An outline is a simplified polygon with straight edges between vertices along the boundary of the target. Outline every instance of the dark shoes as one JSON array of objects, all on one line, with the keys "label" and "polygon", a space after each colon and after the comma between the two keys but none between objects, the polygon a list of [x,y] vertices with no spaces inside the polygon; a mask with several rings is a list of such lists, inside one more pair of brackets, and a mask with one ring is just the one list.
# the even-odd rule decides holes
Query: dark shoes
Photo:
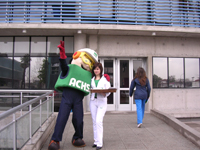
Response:
[{"label": "dark shoes", "polygon": [[53,140],[52,139],[48,147],[48,150],[59,150],[60,148],[59,142],[57,142]]},{"label": "dark shoes", "polygon": [[93,144],[92,148],[98,147],[97,146],[97,145]]},{"label": "dark shoes", "polygon": [[96,150],[99,150],[103,147],[100,147],[95,144],[93,144],[92,148],[95,148],[96,146]]},{"label": "dark shoes", "polygon": [[80,138],[78,139],[74,140],[76,139],[72,139],[72,145],[76,147],[85,147],[86,146],[85,142],[81,139]]}]

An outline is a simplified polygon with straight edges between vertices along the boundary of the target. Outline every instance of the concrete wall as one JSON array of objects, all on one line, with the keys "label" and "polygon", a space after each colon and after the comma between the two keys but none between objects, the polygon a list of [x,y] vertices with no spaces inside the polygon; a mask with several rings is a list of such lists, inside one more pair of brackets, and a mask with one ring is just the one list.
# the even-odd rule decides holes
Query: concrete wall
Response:
[{"label": "concrete wall", "polygon": [[[152,56],[175,57],[200,57],[200,43],[198,38],[192,38],[170,37],[155,37],[151,36],[147,37],[143,36],[120,36],[98,35],[87,35],[87,46],[96,50],[101,57],[147,57],[147,74],[150,81],[151,86],[152,84]],[[200,94],[199,89],[152,89],[151,96],[147,106],[147,110],[154,109],[165,111],[163,110],[170,111],[193,111],[199,109],[200,103]]]},{"label": "concrete wall", "polygon": [[[90,39],[89,43],[96,49],[98,49],[99,53],[98,51],[99,56],[106,56],[117,57],[121,56],[128,57],[130,56],[135,57],[146,57],[150,55],[155,56],[159,56],[180,57],[199,57],[200,55],[200,43],[198,38],[186,38],[164,37],[157,37],[129,36],[105,36],[101,35],[103,36],[97,36],[97,40],[96,38],[90,38]],[[93,34],[92,37],[96,37]],[[96,42],[96,47],[95,45]]]},{"label": "concrete wall", "polygon": [[174,113],[179,112],[199,112],[200,100],[200,94],[199,89],[153,89],[152,100],[153,98],[153,109],[155,109],[159,110],[163,112],[168,112],[173,111]]}]

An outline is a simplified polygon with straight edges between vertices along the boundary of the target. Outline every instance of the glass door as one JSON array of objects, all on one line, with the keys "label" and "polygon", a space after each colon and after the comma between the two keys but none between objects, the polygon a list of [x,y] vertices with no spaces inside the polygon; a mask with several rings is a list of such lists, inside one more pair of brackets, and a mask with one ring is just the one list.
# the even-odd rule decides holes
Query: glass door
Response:
[{"label": "glass door", "polygon": [[[111,87],[115,87],[115,73],[114,75],[115,71],[115,68],[114,61],[115,63],[114,59],[105,59],[101,61],[104,69],[104,74],[108,74],[110,77],[110,79]],[[108,103],[107,108],[108,111],[112,111],[116,110],[115,97],[115,93],[112,93],[108,96],[107,105]]]},{"label": "glass door", "polygon": [[[131,72],[131,81],[130,82],[133,80],[137,72],[137,69],[140,67],[144,67],[145,65],[144,66],[145,63],[141,60],[136,59],[138,60],[136,60],[132,59],[131,62],[130,66],[131,64],[131,67],[130,67],[132,71]],[[133,95],[131,98],[131,109],[132,111],[136,111],[136,104],[134,98],[134,92]],[[136,89],[135,87],[134,91]],[[145,67],[144,69],[146,70]]]},{"label": "glass door", "polygon": [[134,99],[134,93],[132,97],[129,97],[129,90],[131,82],[134,78],[136,74],[138,67],[143,67],[146,71],[145,62],[141,57],[140,59],[136,58],[131,58],[133,59],[120,59],[116,62],[118,62],[118,82],[117,86],[118,90],[117,97],[117,110],[122,111],[136,111],[136,105]]},{"label": "glass door", "polygon": [[134,93],[132,97],[129,97],[129,90],[131,82],[133,79],[137,71],[138,66],[139,67],[143,67],[146,71],[146,63],[145,59],[141,58],[120,59],[116,59],[112,58],[112,59],[101,58],[100,61],[102,63],[104,70],[104,74],[108,74],[110,77],[111,88],[112,87],[118,88],[116,93],[111,93],[109,97],[108,98],[108,105],[107,110],[110,111],[136,111],[136,105],[134,99]]},{"label": "glass door", "polygon": [[118,110],[121,111],[130,111],[131,109],[131,99],[129,97],[129,93],[130,77],[130,60],[128,59],[119,59],[118,62]]}]

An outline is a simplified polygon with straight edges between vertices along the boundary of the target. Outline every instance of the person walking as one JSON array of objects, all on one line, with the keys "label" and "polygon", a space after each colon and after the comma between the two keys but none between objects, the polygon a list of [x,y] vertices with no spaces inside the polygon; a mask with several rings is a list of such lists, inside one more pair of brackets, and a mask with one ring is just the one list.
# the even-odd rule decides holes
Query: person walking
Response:
[{"label": "person walking", "polygon": [[[145,104],[148,100],[150,96],[150,93],[151,89],[149,81],[147,77],[146,78],[146,73],[144,69],[141,67],[139,67],[135,76],[131,83],[129,93],[130,98],[133,94],[134,91],[134,97],[136,105],[137,113],[137,126],[139,129],[142,125],[144,114],[145,108]],[[136,88],[135,93],[134,90],[135,86]]]},{"label": "person walking", "polygon": [[[111,94],[109,93],[91,93],[90,106],[91,114],[93,123],[93,127],[94,143],[92,147],[95,148],[96,146],[96,150],[98,150],[102,148],[103,144],[103,118],[106,112],[107,108],[107,97]],[[91,81],[91,89],[106,89],[110,88],[110,83],[107,76],[103,75],[102,76],[103,68],[101,63],[95,63],[92,70],[92,75],[93,77]]]}]

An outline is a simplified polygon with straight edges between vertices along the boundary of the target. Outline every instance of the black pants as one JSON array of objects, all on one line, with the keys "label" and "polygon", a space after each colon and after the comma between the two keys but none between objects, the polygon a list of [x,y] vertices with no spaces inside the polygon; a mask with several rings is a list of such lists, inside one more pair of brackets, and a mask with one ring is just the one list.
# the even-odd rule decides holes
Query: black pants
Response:
[{"label": "black pants", "polygon": [[65,127],[70,114],[71,109],[73,112],[72,122],[75,130],[75,132],[73,136],[73,139],[83,138],[83,105],[82,101],[84,97],[84,93],[78,90],[71,88],[64,88],[63,91],[62,98],[61,102],[57,119],[54,131],[52,138],[52,140],[58,141],[62,141],[62,137],[64,130]]}]

